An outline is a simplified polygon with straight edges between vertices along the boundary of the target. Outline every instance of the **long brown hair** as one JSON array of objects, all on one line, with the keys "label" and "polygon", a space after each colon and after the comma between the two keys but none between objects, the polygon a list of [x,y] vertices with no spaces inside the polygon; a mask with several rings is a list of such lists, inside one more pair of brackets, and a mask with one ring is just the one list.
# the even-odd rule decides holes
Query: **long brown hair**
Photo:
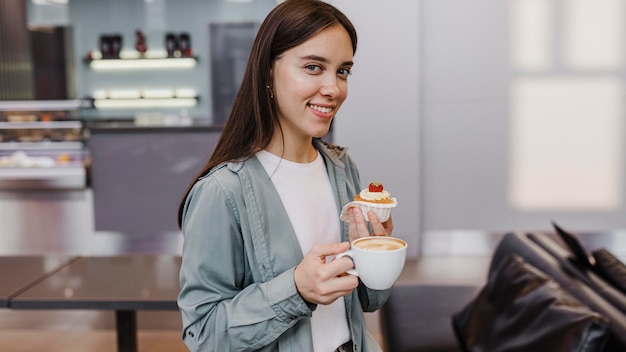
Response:
[{"label": "long brown hair", "polygon": [[214,167],[224,162],[249,159],[258,151],[267,147],[276,128],[280,126],[271,90],[272,78],[270,73],[273,63],[282,53],[302,43],[329,26],[338,24],[345,28],[350,37],[354,54],[357,46],[357,36],[355,28],[347,17],[335,7],[320,0],[287,0],[273,9],[268,15],[260,27],[251,50],[244,77],[230,113],[214,151],[209,159],[187,189],[179,206],[178,219],[179,228],[182,224],[182,217],[185,201],[191,189],[200,177],[204,176]]}]

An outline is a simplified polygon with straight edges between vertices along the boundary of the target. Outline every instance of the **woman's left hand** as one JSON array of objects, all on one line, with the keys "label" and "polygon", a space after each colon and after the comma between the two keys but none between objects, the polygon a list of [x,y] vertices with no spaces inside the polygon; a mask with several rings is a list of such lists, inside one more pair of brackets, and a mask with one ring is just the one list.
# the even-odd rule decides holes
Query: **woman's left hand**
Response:
[{"label": "woman's left hand", "polygon": [[362,214],[362,211],[356,207],[352,207],[349,211],[349,231],[350,241],[353,241],[358,238],[369,236],[390,236],[393,230],[393,223],[391,215],[388,220],[383,223],[380,222],[374,211],[370,210],[368,213],[368,219],[371,225],[373,232],[370,234],[368,226],[366,221]]}]

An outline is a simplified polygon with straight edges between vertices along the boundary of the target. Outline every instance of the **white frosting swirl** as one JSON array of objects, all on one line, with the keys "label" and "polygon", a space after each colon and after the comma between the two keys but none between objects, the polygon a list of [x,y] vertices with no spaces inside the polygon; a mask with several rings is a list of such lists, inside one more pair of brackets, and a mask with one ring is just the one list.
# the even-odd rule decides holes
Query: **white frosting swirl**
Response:
[{"label": "white frosting swirl", "polygon": [[390,198],[390,194],[385,190],[381,192],[371,192],[366,188],[367,189],[363,189],[360,193],[360,197],[365,200],[376,201]]}]

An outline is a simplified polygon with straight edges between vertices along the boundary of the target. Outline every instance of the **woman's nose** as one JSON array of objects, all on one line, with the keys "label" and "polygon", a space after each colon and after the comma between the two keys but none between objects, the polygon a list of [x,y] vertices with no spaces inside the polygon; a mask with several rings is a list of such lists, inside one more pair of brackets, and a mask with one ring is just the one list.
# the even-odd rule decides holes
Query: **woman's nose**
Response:
[{"label": "woman's nose", "polygon": [[320,90],[321,94],[330,98],[333,99],[338,98],[341,93],[340,87],[339,87],[337,78],[333,75],[332,77],[328,77],[328,78],[324,80],[324,82]]}]

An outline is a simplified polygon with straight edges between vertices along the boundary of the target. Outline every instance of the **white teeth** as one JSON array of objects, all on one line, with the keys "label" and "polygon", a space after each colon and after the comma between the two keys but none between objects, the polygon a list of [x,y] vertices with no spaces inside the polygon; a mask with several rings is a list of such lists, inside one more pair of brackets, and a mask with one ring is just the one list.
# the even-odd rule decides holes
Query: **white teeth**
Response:
[{"label": "white teeth", "polygon": [[323,113],[330,113],[332,110],[332,108],[328,107],[322,107],[314,105],[310,105],[310,107],[314,109]]}]

